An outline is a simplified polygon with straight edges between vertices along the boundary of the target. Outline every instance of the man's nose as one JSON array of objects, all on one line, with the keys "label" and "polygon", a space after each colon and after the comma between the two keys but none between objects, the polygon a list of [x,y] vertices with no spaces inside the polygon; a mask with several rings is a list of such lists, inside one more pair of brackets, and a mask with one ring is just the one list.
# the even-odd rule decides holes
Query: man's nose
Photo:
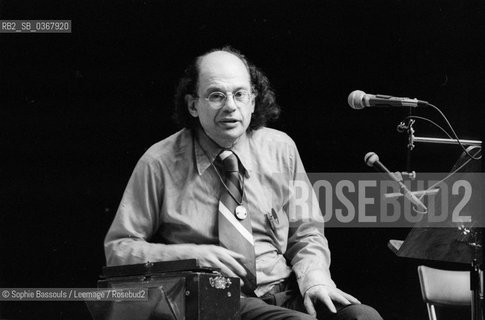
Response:
[{"label": "man's nose", "polygon": [[231,112],[235,111],[237,108],[237,106],[235,102],[234,97],[232,94],[230,94],[226,96],[225,102],[223,108],[228,111]]}]

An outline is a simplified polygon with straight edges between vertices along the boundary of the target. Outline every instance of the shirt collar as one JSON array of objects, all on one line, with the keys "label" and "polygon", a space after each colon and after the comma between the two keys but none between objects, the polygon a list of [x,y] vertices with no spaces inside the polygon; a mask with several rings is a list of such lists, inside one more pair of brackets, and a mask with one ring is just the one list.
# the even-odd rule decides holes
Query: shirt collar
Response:
[{"label": "shirt collar", "polygon": [[[194,150],[197,169],[200,176],[214,161],[218,155],[223,149],[205,134],[199,125],[195,130],[195,137]],[[252,164],[248,137],[245,133],[238,141],[231,150],[236,154],[244,168],[248,173],[252,171]]]},{"label": "shirt collar", "polygon": [[232,150],[236,155],[239,159],[242,165],[248,174],[253,171],[252,160],[252,155],[250,149],[249,142],[249,138],[251,134],[246,132],[247,133],[243,134],[235,145],[232,149]]}]

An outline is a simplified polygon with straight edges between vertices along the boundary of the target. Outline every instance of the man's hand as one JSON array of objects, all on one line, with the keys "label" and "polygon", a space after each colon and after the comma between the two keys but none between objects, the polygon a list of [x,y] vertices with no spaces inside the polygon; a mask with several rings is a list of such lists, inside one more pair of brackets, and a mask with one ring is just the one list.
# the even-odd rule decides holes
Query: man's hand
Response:
[{"label": "man's hand", "polygon": [[332,313],[336,313],[337,311],[333,302],[334,301],[338,303],[343,305],[356,304],[360,304],[359,300],[337,288],[327,286],[323,285],[319,285],[312,287],[305,292],[304,299],[304,305],[309,315],[316,317],[316,312],[314,304],[317,302],[323,303]]},{"label": "man's hand", "polygon": [[183,248],[179,248],[180,250],[184,250],[184,258],[188,258],[197,259],[202,266],[214,267],[220,269],[222,273],[230,277],[245,277],[247,273],[240,263],[244,261],[245,257],[238,253],[216,245],[200,245],[188,244],[183,246]]}]

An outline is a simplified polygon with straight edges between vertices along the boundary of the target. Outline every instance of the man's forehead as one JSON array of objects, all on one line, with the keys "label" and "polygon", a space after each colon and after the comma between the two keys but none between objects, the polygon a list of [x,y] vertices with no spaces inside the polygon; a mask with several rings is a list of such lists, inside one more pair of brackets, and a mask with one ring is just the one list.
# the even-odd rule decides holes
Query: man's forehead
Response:
[{"label": "man's forehead", "polygon": [[249,73],[246,65],[240,58],[233,54],[228,52],[222,51],[215,51],[201,57],[199,64],[199,76],[200,80],[206,76],[218,75],[225,76],[240,76],[249,78]]}]

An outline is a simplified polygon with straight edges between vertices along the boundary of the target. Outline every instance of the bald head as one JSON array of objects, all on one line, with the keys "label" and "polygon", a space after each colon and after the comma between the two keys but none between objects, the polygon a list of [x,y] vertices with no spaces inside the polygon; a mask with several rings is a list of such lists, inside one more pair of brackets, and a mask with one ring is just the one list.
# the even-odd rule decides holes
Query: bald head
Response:
[{"label": "bald head", "polygon": [[199,91],[201,83],[204,83],[212,79],[217,78],[231,79],[238,78],[245,78],[246,81],[250,82],[249,68],[244,61],[232,53],[225,51],[214,51],[200,57],[198,61],[198,70],[199,72],[196,90]]}]

